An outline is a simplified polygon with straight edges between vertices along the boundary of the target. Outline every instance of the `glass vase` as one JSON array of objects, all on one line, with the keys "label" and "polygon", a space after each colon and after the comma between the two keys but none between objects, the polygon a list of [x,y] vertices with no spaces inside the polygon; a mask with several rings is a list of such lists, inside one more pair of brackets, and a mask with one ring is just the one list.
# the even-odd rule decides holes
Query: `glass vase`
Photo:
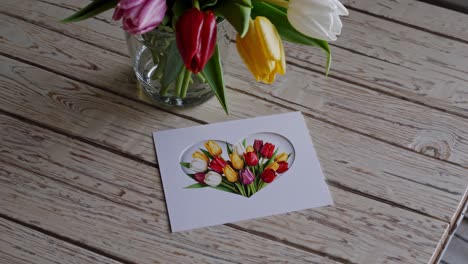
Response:
[{"label": "glass vase", "polygon": [[[193,73],[188,81],[188,88],[181,90],[181,86],[186,87],[179,82],[184,78],[178,78],[181,73],[181,59],[177,49],[175,34],[170,27],[159,27],[149,32],[141,35],[131,35],[125,32],[128,48],[132,63],[132,66],[139,83],[149,96],[159,104],[163,106],[186,107],[198,105],[210,99],[214,94],[207,82],[201,74],[194,75]],[[224,60],[229,52],[230,44],[230,39],[228,35],[227,23],[223,21],[217,24],[217,43],[223,67],[225,66]]]}]

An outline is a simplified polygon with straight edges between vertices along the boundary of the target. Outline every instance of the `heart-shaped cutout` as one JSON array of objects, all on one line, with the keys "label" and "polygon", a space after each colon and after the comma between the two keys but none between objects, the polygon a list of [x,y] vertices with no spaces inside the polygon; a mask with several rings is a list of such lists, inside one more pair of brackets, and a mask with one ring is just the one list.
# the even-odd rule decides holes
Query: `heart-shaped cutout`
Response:
[{"label": "heart-shaped cutout", "polygon": [[191,178],[195,183],[184,188],[204,188],[208,187],[223,191],[240,195],[246,197],[250,197],[283,175],[292,167],[295,157],[294,145],[285,137],[279,134],[267,132],[263,132],[250,135],[240,140],[234,144],[221,140],[205,140],[194,144],[186,148],[183,152],[180,158],[180,163],[185,174]]}]

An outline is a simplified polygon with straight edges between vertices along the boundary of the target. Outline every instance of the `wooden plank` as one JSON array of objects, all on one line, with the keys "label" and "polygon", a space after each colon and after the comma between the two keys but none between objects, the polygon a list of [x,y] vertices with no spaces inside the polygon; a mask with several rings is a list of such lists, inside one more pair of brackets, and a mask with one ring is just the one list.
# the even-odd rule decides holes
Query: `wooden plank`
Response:
[{"label": "wooden plank", "polygon": [[468,41],[468,15],[448,9],[439,7],[431,4],[413,0],[400,0],[396,1],[390,0],[341,0],[342,3],[354,9],[360,10],[407,24],[425,30],[447,36],[464,41]]},{"label": "wooden plank", "polygon": [[[370,89],[377,90],[436,108],[466,116],[468,107],[467,95],[464,90],[467,81],[466,74],[467,44],[455,41],[375,17],[351,10],[351,16],[344,19],[345,23],[344,33],[333,45],[334,62],[331,77],[350,81]],[[324,57],[321,50],[302,46],[285,44],[289,62],[316,71],[323,72]],[[19,13],[28,19],[28,14],[36,10],[27,8],[31,6],[32,0],[20,0],[23,4],[17,4],[17,1],[6,0],[2,10],[14,9],[17,5],[21,10],[13,12],[2,11],[12,15]],[[76,9],[83,4],[77,0],[48,0],[54,3],[43,16],[48,17],[55,17],[53,9],[62,6],[71,7]],[[40,21],[48,27],[63,32],[73,31],[73,25],[61,25],[51,21]],[[74,36],[93,43],[103,47],[107,46],[106,42],[101,43],[99,39],[94,40],[87,35],[78,36],[76,32]],[[111,13],[106,13],[97,20],[93,23],[104,23],[109,20]],[[121,35],[120,28],[115,27],[113,32],[115,36]],[[119,52],[126,49],[123,45]]]},{"label": "wooden plank", "polygon": [[[0,108],[25,118],[38,121],[42,124],[63,132],[130,155],[151,163],[156,163],[151,133],[156,130],[196,125],[197,123],[152,108],[64,78],[25,64],[1,57],[2,65],[0,69],[2,84],[0,88]],[[466,169],[437,160],[431,159],[392,146],[307,117],[306,119],[324,171],[329,181],[341,186],[354,189],[451,222],[468,185],[466,177]],[[204,105],[191,109],[191,117],[206,122],[217,122],[225,120],[273,114],[290,110],[241,93],[229,91],[229,97],[235,109],[229,117],[225,116],[214,99]],[[181,109],[178,113],[185,114]]]},{"label": "wooden plank", "polygon": [[5,264],[18,264],[39,263],[46,264],[51,263],[59,264],[66,263],[85,264],[92,263],[115,264],[122,263],[97,254],[82,248],[25,227],[7,220],[0,218],[0,263]]},{"label": "wooden plank", "polygon": [[[231,87],[258,96],[285,106],[305,112],[322,119],[389,142],[432,156],[468,167],[468,140],[468,120],[439,111],[366,89],[361,86],[330,78],[291,65],[287,76],[273,86],[262,85],[255,82],[236,55],[229,58],[231,67],[226,67],[226,80]],[[42,28],[17,20],[3,16],[6,36],[10,29],[15,31],[14,38],[7,38],[2,46],[6,49],[11,50],[10,54],[54,70],[58,69],[62,73],[130,97],[135,97],[134,82],[130,77],[128,59],[114,54],[103,53],[101,49],[67,38],[55,33],[41,34]],[[66,51],[57,52],[63,45],[68,45]],[[37,45],[39,50],[28,48]],[[83,68],[86,64],[94,66]],[[16,25],[20,25],[20,33]],[[361,67],[365,68],[370,65],[367,64]],[[393,80],[399,80],[396,75]]]},{"label": "wooden plank", "polygon": [[[265,262],[290,260],[295,263],[313,261],[319,263],[327,260],[305,252],[320,252],[334,260],[346,263],[396,262],[427,263],[444,236],[448,227],[446,223],[332,187],[335,205],[314,210],[308,210],[237,223],[231,227],[220,226],[173,234],[169,234],[166,213],[159,175],[155,168],[23,122],[1,115],[0,123],[3,128],[0,132],[1,151],[0,156],[4,162],[0,180],[0,207],[3,213],[15,218],[22,219],[47,230],[53,230],[63,236],[71,237],[99,249],[126,259],[145,263],[156,260],[187,260],[190,251],[191,263],[197,260],[222,262],[235,260],[241,262],[254,261]],[[244,230],[301,248],[300,250],[239,231]],[[151,181],[151,186],[143,186]],[[144,193],[152,188],[151,193]]]}]

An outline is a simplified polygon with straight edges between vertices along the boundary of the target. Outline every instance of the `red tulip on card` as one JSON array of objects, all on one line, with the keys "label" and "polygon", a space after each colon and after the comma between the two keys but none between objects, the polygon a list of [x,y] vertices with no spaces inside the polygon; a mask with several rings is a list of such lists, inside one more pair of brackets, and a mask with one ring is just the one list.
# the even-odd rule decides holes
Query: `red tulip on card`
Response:
[{"label": "red tulip on card", "polygon": [[203,172],[198,172],[200,173],[196,173],[194,176],[194,178],[197,182],[201,183],[204,183],[205,178],[206,174]]},{"label": "red tulip on card", "polygon": [[278,173],[282,173],[285,172],[289,169],[288,164],[288,163],[284,161],[282,162],[277,163],[279,164],[278,170],[277,168],[276,172]]},{"label": "red tulip on card", "polygon": [[256,139],[255,138],[253,147],[257,153],[258,152],[261,150],[261,149],[263,145],[263,141],[261,140]]},{"label": "red tulip on card", "polygon": [[225,160],[222,157],[218,156],[219,157],[215,157],[211,162],[210,161],[209,168],[218,173],[222,174],[223,172],[223,168],[227,166],[227,164]]},{"label": "red tulip on card", "polygon": [[192,8],[184,12],[179,18],[176,25],[176,40],[178,49],[186,68],[196,74],[202,71],[208,61],[212,56],[214,52],[216,43],[217,32],[216,17],[212,11],[203,12],[196,8]]},{"label": "red tulip on card", "polygon": [[244,154],[244,158],[247,165],[250,166],[255,166],[257,165],[259,161],[256,153],[254,152],[248,152]]},{"label": "red tulip on card", "polygon": [[272,169],[267,169],[260,175],[261,179],[266,183],[271,183],[276,177],[277,176],[275,171]]},{"label": "red tulip on card", "polygon": [[274,152],[275,147],[276,146],[270,143],[266,143],[261,147],[260,152],[261,156],[262,156],[269,159],[270,158],[271,158]]}]

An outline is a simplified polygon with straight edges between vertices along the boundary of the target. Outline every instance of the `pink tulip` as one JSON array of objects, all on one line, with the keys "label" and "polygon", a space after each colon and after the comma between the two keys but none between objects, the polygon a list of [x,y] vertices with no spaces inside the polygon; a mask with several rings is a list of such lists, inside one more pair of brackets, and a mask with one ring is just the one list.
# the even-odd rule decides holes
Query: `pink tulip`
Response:
[{"label": "pink tulip", "polygon": [[143,34],[148,32],[155,28],[160,24],[164,17],[167,9],[166,0],[121,0],[117,5],[115,11],[113,15],[113,20],[119,20],[122,18],[124,31],[125,30],[131,34]]}]

